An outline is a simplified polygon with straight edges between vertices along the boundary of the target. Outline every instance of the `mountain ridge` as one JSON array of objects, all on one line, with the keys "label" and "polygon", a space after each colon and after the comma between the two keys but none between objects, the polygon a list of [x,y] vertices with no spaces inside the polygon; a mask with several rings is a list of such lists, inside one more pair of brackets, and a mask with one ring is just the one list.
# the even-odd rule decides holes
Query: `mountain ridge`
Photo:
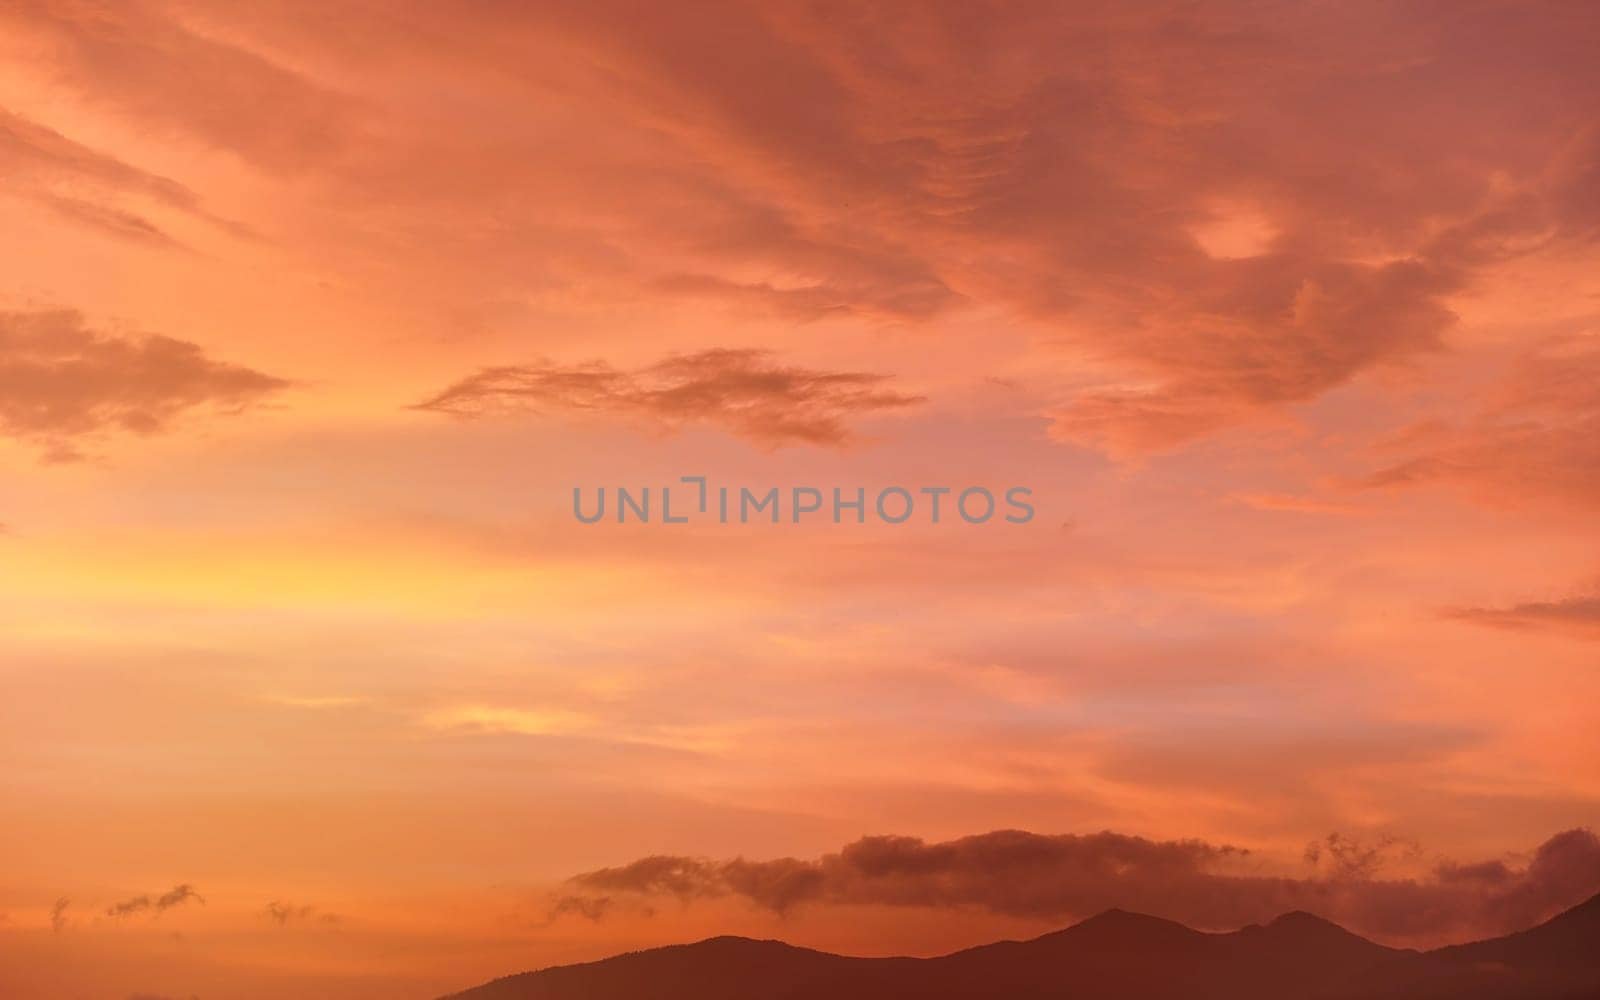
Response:
[{"label": "mountain ridge", "polygon": [[842,956],[769,939],[722,935],[697,942],[624,953],[606,959],[512,974],[440,999],[451,1000],[859,1000],[913,996],[922,1000],[1040,1000],[1071,997],[1075,1000],[1173,1000],[1202,997],[1235,1000],[1569,1000],[1600,996],[1600,895],[1533,927],[1500,937],[1425,951],[1392,948],[1373,942],[1317,915],[1298,910],[1229,932],[1200,931],[1161,917],[1114,909],[1028,940],[993,942],[931,958]]}]

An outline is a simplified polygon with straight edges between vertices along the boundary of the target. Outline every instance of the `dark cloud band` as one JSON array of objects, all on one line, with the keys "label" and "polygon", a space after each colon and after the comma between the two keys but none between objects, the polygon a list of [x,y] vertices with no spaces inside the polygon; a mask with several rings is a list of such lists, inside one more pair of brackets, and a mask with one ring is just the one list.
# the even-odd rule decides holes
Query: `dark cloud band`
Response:
[{"label": "dark cloud band", "polygon": [[1551,836],[1519,868],[1499,859],[1473,863],[1439,861],[1425,878],[1383,877],[1381,867],[1399,850],[1415,854],[1416,848],[1401,841],[1367,844],[1334,834],[1306,853],[1314,871],[1302,878],[1254,874],[1248,850],[1196,840],[1159,841],[1109,832],[1084,835],[1045,835],[1005,830],[934,844],[914,837],[867,837],[815,860],[724,861],[678,856],[655,856],[574,876],[553,906],[554,915],[577,914],[600,920],[625,900],[738,898],[781,914],[797,907],[858,904],[980,910],[1021,917],[1068,921],[1116,907],[1156,914],[1200,927],[1233,928],[1296,910],[1307,910],[1362,932],[1393,940],[1463,938],[1518,929],[1584,900],[1600,889],[1600,838],[1582,828]]}]

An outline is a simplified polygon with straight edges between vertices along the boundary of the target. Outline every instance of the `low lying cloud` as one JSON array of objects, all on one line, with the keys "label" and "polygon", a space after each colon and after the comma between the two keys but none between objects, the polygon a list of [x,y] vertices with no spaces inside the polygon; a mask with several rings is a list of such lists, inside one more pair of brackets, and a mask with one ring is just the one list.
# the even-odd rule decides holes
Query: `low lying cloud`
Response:
[{"label": "low lying cloud", "polygon": [[106,909],[106,916],[120,918],[147,913],[160,914],[172,908],[193,901],[203,905],[205,901],[192,885],[186,883],[175,886],[167,892],[153,898],[148,895],[139,895],[116,903]]},{"label": "low lying cloud", "polygon": [[80,457],[75,441],[114,430],[147,435],[165,431],[178,416],[201,408],[224,413],[238,413],[290,387],[288,381],[208,357],[197,344],[162,336],[109,334],[89,329],[79,313],[67,310],[0,313],[0,434],[42,445],[48,457],[59,460]]},{"label": "low lying cloud", "polygon": [[615,901],[609,896],[566,895],[556,899],[551,906],[548,918],[552,921],[568,916],[578,916],[596,922],[602,920],[612,912]]},{"label": "low lying cloud", "polygon": [[1483,625],[1511,629],[1550,629],[1600,639],[1600,595],[1588,595],[1550,601],[1527,602],[1501,608],[1458,608],[1447,612],[1448,617]]},{"label": "low lying cloud", "polygon": [[673,356],[639,370],[619,370],[603,362],[563,366],[551,363],[483,369],[413,407],[470,419],[496,413],[564,411],[622,415],[672,430],[694,424],[716,425],[763,446],[774,447],[799,443],[840,447],[852,438],[846,422],[853,417],[917,405],[923,397],[888,390],[889,375],[810,369],[779,363],[768,351],[713,348],[693,354]]},{"label": "low lying cloud", "polygon": [[282,901],[274,900],[261,910],[263,917],[281,927],[299,923],[317,923],[328,925],[340,923],[342,919],[336,914],[320,912],[316,907],[308,905],[298,905]]},{"label": "low lying cloud", "polygon": [[858,904],[980,910],[1012,916],[1070,922],[1116,906],[1163,916],[1203,928],[1234,928],[1294,910],[1309,910],[1359,932],[1394,941],[1435,941],[1501,933],[1529,925],[1600,892],[1600,838],[1585,828],[1551,836],[1522,867],[1500,859],[1471,863],[1439,860],[1425,877],[1382,877],[1384,868],[1421,854],[1410,841],[1388,839],[1370,843],[1335,834],[1307,848],[1308,874],[1301,877],[1261,875],[1247,850],[1195,840],[1160,841],[1108,832],[1085,835],[1045,835],[1005,830],[933,844],[914,837],[866,837],[818,859],[716,860],[678,856],[655,856],[574,876],[553,903],[551,916],[576,915],[599,921],[626,904],[646,905],[653,899],[695,900],[736,897],[781,915],[799,907]]}]

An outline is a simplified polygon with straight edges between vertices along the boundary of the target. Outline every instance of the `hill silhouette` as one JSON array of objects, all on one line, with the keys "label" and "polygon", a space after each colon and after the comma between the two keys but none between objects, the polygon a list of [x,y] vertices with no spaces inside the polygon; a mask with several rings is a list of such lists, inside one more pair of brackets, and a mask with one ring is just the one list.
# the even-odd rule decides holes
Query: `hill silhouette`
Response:
[{"label": "hill silhouette", "polygon": [[1600,996],[1600,900],[1599,896],[1537,927],[1505,937],[1423,952],[1386,948],[1308,913],[1294,913],[1228,933],[1203,933],[1172,921],[1115,909],[1033,940],[998,942],[934,958],[851,958],[769,941],[725,937],[504,977],[443,1000],[882,1000],[888,998],[1023,1000],[1174,1000],[1192,998],[1239,1000],[1423,1000],[1570,1000]]}]

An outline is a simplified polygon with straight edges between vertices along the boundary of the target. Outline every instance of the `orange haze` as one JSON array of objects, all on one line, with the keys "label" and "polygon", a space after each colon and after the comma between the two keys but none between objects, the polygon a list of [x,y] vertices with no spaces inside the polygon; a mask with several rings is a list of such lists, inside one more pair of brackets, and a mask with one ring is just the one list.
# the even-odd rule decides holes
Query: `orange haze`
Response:
[{"label": "orange haze", "polygon": [[[530,967],[731,931],[865,954],[922,953],[1045,930],[1115,903],[1218,926],[1309,897],[1353,928],[1401,945],[1461,939],[1547,914],[1599,880],[1600,611],[1600,7],[1585,2],[821,3],[25,0],[0,5],[0,990],[10,998],[423,998]],[[578,524],[571,489],[662,486],[693,474],[733,487],[1029,486],[1037,515],[1026,524],[928,523]],[[1048,879],[967,838],[1008,829],[1064,839]],[[861,875],[872,844],[937,866],[940,888]],[[1217,878],[1240,893],[1209,909]]]}]

